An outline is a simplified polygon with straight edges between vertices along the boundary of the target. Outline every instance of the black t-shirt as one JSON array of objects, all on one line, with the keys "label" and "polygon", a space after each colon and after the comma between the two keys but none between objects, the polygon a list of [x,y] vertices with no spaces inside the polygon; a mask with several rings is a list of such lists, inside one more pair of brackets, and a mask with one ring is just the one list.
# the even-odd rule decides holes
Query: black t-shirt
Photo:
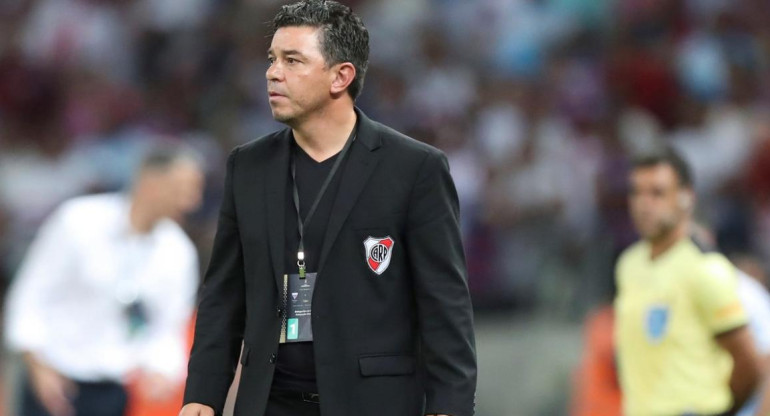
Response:
[{"label": "black t-shirt", "polygon": [[[276,390],[284,390],[317,393],[314,352],[312,342],[285,343],[279,346],[278,355],[272,388]],[[314,160],[292,140],[292,152],[295,159],[297,187],[300,201],[300,214],[305,219],[322,185],[339,155],[333,156],[319,163]],[[329,218],[339,185],[344,161],[330,183],[311,220],[304,230],[305,259],[307,272],[317,272],[320,253]],[[285,256],[284,273],[298,273],[297,254],[299,239],[296,211],[293,201],[293,192],[290,168],[286,170],[289,177],[287,183],[285,209]]]}]

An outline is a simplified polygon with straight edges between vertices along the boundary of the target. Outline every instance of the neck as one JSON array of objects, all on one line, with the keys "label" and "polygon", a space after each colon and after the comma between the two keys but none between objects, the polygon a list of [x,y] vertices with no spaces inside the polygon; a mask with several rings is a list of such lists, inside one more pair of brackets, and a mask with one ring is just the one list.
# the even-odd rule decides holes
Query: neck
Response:
[{"label": "neck", "polygon": [[142,199],[138,194],[133,194],[131,198],[129,216],[129,222],[132,231],[141,234],[145,234],[150,232],[161,217],[147,208],[147,204],[142,203]]},{"label": "neck", "polygon": [[660,256],[688,235],[689,229],[689,221],[683,221],[667,233],[656,239],[650,240],[651,248],[651,258],[654,259]]},{"label": "neck", "polygon": [[315,114],[311,117],[292,127],[294,137],[298,145],[312,158],[317,161],[322,161],[331,157],[341,151],[356,123],[358,117],[352,107],[346,106],[336,109],[330,107]]}]

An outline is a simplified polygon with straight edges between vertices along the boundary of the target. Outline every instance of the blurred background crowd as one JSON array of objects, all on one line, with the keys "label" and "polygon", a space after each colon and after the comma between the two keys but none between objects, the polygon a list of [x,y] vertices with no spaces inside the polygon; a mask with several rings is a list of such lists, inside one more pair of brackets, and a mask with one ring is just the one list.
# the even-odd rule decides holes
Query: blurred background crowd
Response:
[{"label": "blurred background crowd", "polygon": [[[758,0],[348,0],[371,32],[371,62],[359,106],[371,117],[447,152],[460,197],[471,287],[479,325],[480,383],[478,414],[533,415],[565,414],[569,406],[570,374],[581,353],[580,326],[589,310],[611,300],[613,258],[635,238],[625,205],[630,157],[665,143],[678,148],[693,166],[699,200],[698,219],[714,232],[722,249],[759,279],[764,278],[770,255],[770,2]],[[0,0],[0,287],[6,289],[41,221],[61,202],[73,196],[126,188],[143,151],[156,142],[184,141],[206,156],[207,182],[203,207],[184,224],[199,250],[203,267],[208,259],[223,182],[224,159],[231,148],[282,127],[272,119],[265,93],[266,51],[270,41],[267,23],[283,2],[268,0]]]}]

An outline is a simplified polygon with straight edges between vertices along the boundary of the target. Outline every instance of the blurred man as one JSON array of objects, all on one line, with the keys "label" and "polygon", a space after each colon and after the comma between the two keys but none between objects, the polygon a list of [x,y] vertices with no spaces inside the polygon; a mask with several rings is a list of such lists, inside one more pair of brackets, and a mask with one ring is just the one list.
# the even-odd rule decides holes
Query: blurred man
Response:
[{"label": "blurred man", "polygon": [[126,404],[125,381],[137,378],[148,393],[160,399],[184,376],[185,332],[193,307],[198,278],[198,262],[195,247],[174,220],[197,208],[200,203],[203,177],[199,162],[191,152],[169,147],[150,152],[143,161],[129,194],[105,194],[75,198],[62,204],[43,224],[19,271],[9,296],[7,315],[7,340],[11,348],[22,353],[28,371],[19,409],[22,416],[123,416]]},{"label": "blurred man", "polygon": [[764,384],[754,396],[754,397],[745,404],[738,414],[740,416],[767,416],[770,412],[770,386],[767,375],[770,368],[770,294],[766,286],[767,276],[764,267],[759,259],[749,254],[736,255],[732,260],[739,271],[739,286],[738,290],[749,319],[749,326],[757,349],[764,364],[765,373]]},{"label": "blurred man", "polygon": [[622,404],[621,389],[619,383],[616,359],[616,350],[613,336],[615,324],[615,315],[612,302],[616,294],[615,285],[613,281],[607,294],[605,302],[597,306],[587,317],[584,326],[584,346],[582,359],[573,376],[572,391],[572,399],[569,415],[574,416],[622,416]]},{"label": "blurred man", "polygon": [[[755,342],[755,346],[764,364],[766,373],[770,359],[770,294],[764,286],[754,277],[739,269],[739,283],[738,292],[749,319],[749,328]],[[765,389],[760,389],[754,397],[746,403],[738,413],[739,416],[768,415],[767,409],[761,413],[756,413],[760,400],[764,401],[766,407],[770,394],[770,386],[765,385]]]},{"label": "blurred man", "polygon": [[724,257],[691,238],[691,218],[695,201],[689,167],[671,150],[637,160],[631,172],[629,201],[632,219],[642,239],[624,252],[617,265],[616,274],[618,293],[615,304],[616,316],[616,338],[625,414],[629,416],[644,415],[707,415],[734,414],[754,391],[760,379],[760,360],[747,326],[748,320],[738,295],[738,281],[735,267]]},{"label": "blurred man", "polygon": [[348,7],[331,0],[306,0],[283,7],[273,21],[274,33],[268,54],[267,85],[272,116],[289,127],[236,148],[230,155],[217,232],[200,302],[182,416],[210,416],[221,414],[240,354],[242,370],[234,414],[246,416],[420,416],[426,414],[472,416],[477,376],[472,311],[460,232],[458,199],[445,156],[436,149],[398,133],[370,119],[353,105],[362,88],[368,60],[369,36],[362,22]]}]

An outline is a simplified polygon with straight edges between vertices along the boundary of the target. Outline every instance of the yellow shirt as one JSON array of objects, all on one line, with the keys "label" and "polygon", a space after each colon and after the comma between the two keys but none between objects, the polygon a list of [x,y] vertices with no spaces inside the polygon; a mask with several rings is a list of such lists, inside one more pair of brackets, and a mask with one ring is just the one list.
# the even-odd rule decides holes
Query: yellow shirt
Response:
[{"label": "yellow shirt", "polygon": [[729,388],[732,360],[729,354],[718,346],[714,336],[747,324],[747,318],[739,300],[737,290],[737,274],[732,264],[721,254],[702,250],[695,242],[688,238],[681,241],[654,260],[650,258],[650,244],[641,241],[625,251],[618,262],[616,273],[618,296],[615,301],[616,315],[615,336],[622,389],[624,398],[624,416],[647,416],[680,415],[689,413],[714,414],[728,410],[732,404],[732,396]]}]

